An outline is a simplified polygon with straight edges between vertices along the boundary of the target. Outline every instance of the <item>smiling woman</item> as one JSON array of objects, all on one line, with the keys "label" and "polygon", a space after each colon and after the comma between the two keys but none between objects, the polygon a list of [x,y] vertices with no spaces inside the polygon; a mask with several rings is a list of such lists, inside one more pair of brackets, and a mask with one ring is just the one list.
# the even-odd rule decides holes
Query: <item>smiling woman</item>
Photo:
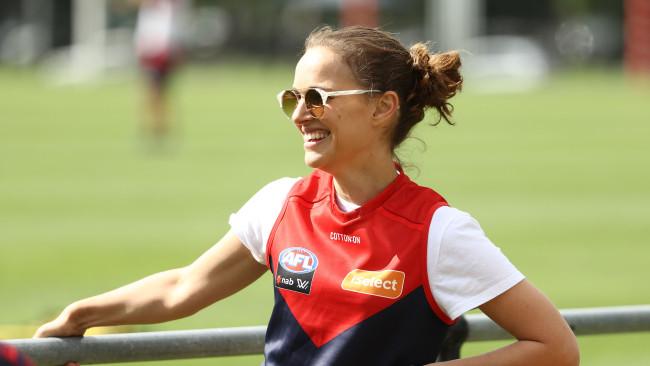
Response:
[{"label": "smiling woman", "polygon": [[449,206],[443,197],[431,189],[417,185],[404,174],[393,151],[424,116],[426,108],[435,108],[441,119],[450,122],[452,108],[448,101],[462,86],[459,53],[430,54],[425,44],[417,44],[407,50],[390,34],[376,29],[353,27],[336,30],[326,27],[314,31],[306,41],[304,55],[298,60],[292,87],[277,96],[283,111],[291,119],[303,141],[305,163],[314,170],[305,178],[283,178],[267,184],[230,218],[231,230],[214,246],[188,266],[161,272],[113,291],[73,303],[64,309],[58,318],[38,329],[37,336],[81,335],[92,326],[159,322],[187,316],[246,287],[268,270],[273,274],[274,306],[266,336],[265,365],[409,365],[435,362],[448,328],[464,312],[478,307],[518,339],[512,344],[484,355],[442,363],[452,365],[577,365],[579,356],[575,338],[557,310],[543,294],[533,287],[488,238],[471,215]]},{"label": "smiling woman", "polygon": [[[278,96],[282,109],[296,124],[305,138],[305,161],[307,165],[327,171],[332,174],[358,171],[359,165],[382,169],[386,174],[373,191],[359,193],[358,198],[347,197],[350,201],[361,203],[373,197],[394,178],[393,160],[398,160],[393,151],[406,138],[413,127],[424,118],[424,109],[434,107],[441,117],[450,122],[452,108],[448,101],[462,85],[462,78],[459,72],[460,58],[457,52],[430,55],[425,44],[419,43],[407,50],[394,38],[383,32],[357,27],[345,28],[337,31],[324,27],[313,32],[305,42],[306,52],[297,64],[293,89],[281,92]],[[345,164],[339,167],[325,167],[328,152],[335,155],[331,160]],[[298,108],[301,100],[306,108],[302,111]],[[350,95],[341,101],[336,96]],[[350,192],[338,191],[344,197]]]}]

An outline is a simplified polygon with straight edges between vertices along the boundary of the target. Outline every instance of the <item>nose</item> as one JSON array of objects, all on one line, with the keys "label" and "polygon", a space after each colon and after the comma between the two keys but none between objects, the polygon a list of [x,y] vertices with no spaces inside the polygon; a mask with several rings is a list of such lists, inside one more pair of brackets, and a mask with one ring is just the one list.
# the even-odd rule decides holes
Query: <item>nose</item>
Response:
[{"label": "nose", "polygon": [[298,102],[294,111],[291,118],[296,125],[300,125],[308,122],[314,119],[307,108],[303,97]]}]

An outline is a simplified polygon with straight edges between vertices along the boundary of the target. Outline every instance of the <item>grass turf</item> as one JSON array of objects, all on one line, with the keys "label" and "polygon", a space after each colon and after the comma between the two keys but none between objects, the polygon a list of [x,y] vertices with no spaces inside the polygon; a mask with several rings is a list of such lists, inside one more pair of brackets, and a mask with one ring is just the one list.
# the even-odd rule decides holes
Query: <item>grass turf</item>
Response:
[{"label": "grass turf", "polygon": [[[55,315],[64,305],[76,299],[107,290],[165,268],[186,265],[214,243],[227,229],[227,217],[266,182],[279,177],[305,175],[300,139],[275,104],[275,92],[291,84],[291,68],[283,65],[225,65],[185,70],[175,81],[174,98],[175,134],[166,146],[154,146],[138,131],[140,95],[136,79],[119,76],[88,85],[54,87],[30,70],[0,69],[0,291],[0,324],[37,324]],[[399,154],[416,168],[407,170],[416,180],[439,191],[455,206],[472,213],[512,261],[561,308],[650,303],[647,264],[650,229],[650,120],[649,87],[632,84],[615,71],[594,70],[557,74],[538,90],[525,93],[481,95],[471,92],[471,79],[466,90],[455,99],[457,126],[420,127]],[[265,324],[272,304],[271,280],[266,277],[244,291],[189,318],[160,325],[136,327],[134,331],[237,326]],[[650,355],[644,345],[650,341],[650,334],[580,337],[583,365],[645,365]],[[224,365],[259,364],[260,356],[161,363],[172,365]],[[466,344],[464,354],[469,355],[495,347],[493,343]]]}]

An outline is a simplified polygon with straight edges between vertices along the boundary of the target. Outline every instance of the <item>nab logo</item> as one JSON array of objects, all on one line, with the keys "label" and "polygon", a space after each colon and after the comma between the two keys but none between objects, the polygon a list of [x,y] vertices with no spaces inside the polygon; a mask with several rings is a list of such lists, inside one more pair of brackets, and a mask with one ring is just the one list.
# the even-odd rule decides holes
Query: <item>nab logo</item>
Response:
[{"label": "nab logo", "polygon": [[275,278],[276,287],[309,295],[311,290],[314,275],[318,265],[318,259],[316,255],[307,249],[299,247],[290,247],[282,251],[278,257],[278,265],[276,269]]},{"label": "nab logo", "polygon": [[284,250],[280,253],[279,260],[280,265],[287,271],[298,274],[302,274],[315,271],[318,265],[318,260],[315,254],[304,248],[296,247],[292,247]]}]

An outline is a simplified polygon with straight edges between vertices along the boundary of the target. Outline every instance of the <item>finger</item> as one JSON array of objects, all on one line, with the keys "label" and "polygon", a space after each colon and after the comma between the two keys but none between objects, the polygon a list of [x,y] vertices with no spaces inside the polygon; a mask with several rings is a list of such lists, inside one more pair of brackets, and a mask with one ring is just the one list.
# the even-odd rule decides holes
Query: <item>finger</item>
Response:
[{"label": "finger", "polygon": [[54,328],[49,324],[51,323],[47,323],[38,328],[33,336],[33,338],[41,338],[50,337],[54,335],[55,335]]},{"label": "finger", "polygon": [[43,327],[39,327],[33,336],[33,338],[40,338],[47,337],[47,332]]}]

